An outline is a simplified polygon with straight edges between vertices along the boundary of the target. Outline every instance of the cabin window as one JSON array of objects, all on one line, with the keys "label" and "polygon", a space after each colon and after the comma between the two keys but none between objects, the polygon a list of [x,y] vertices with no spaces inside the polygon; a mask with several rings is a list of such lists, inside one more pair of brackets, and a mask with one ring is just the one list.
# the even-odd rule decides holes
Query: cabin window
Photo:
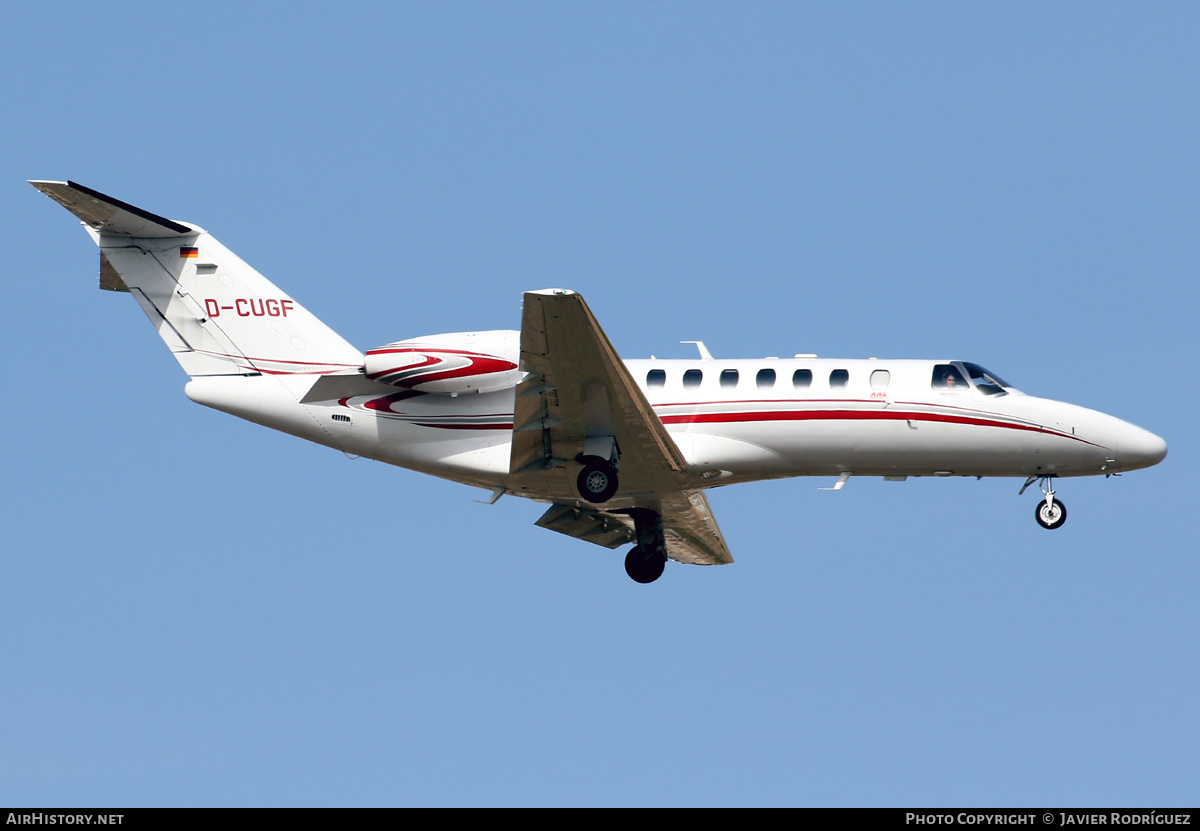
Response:
[{"label": "cabin window", "polygon": [[720,375],[720,385],[722,389],[732,389],[737,387],[739,378],[738,370],[734,369],[728,369],[722,371]]},{"label": "cabin window", "polygon": [[875,390],[883,390],[887,388],[890,382],[890,372],[887,370],[876,370],[871,373],[870,380],[871,388]]},{"label": "cabin window", "polygon": [[756,376],[756,385],[758,389],[772,389],[776,380],[776,372],[772,369],[763,369],[758,372]]},{"label": "cabin window", "polygon": [[934,366],[932,377],[932,385],[933,389],[949,391],[964,391],[969,387],[958,368],[951,364],[939,364]]},{"label": "cabin window", "polygon": [[849,375],[848,371],[844,369],[835,369],[830,373],[829,380],[830,389],[839,390],[847,388]]},{"label": "cabin window", "polygon": [[651,389],[660,389],[664,387],[666,380],[666,374],[664,370],[659,369],[649,370],[646,379],[647,387]]},{"label": "cabin window", "polygon": [[701,385],[703,374],[701,370],[697,369],[686,370],[683,376],[683,387],[686,389],[697,389]]},{"label": "cabin window", "polygon": [[811,370],[805,369],[799,369],[794,372],[792,380],[794,389],[808,389],[811,385],[813,376]]}]

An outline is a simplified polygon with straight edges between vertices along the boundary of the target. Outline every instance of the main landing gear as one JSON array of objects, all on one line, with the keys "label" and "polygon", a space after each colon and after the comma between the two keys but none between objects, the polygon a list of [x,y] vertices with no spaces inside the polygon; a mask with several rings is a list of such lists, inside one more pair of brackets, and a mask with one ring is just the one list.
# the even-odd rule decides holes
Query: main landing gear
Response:
[{"label": "main landing gear", "polygon": [[[581,453],[576,456],[576,461],[583,465],[576,482],[580,498],[592,504],[599,505],[610,501],[618,491],[618,470],[620,463],[620,450],[613,436],[589,436]],[[653,583],[663,574],[667,558],[665,538],[661,514],[645,507],[615,510],[630,516],[635,524],[637,543],[625,556],[625,569],[630,578],[639,584]]]},{"label": "main landing gear", "polygon": [[664,555],[653,553],[647,554],[640,545],[632,548],[627,554],[625,560],[625,569],[630,578],[637,583],[646,584],[656,581],[664,572],[666,559]]},{"label": "main landing gear", "polygon": [[1067,515],[1065,503],[1055,498],[1055,492],[1052,487],[1052,476],[1038,477],[1031,476],[1027,479],[1020,492],[1023,493],[1028,486],[1036,481],[1045,498],[1037,503],[1035,510],[1035,517],[1038,524],[1047,529],[1055,529],[1061,527],[1065,522]]},{"label": "main landing gear", "polygon": [[593,436],[587,438],[583,451],[575,459],[584,466],[577,478],[577,489],[581,498],[593,504],[601,504],[611,500],[618,490],[618,479],[617,472],[620,462],[620,452],[615,439],[611,436]]},{"label": "main landing gear", "polygon": [[642,508],[635,508],[628,511],[635,523],[638,544],[627,553],[625,560],[625,569],[630,578],[639,583],[645,584],[653,582],[663,574],[667,558],[665,540],[661,515],[654,511]]},{"label": "main landing gear", "polygon": [[577,478],[577,488],[580,495],[583,499],[593,504],[599,504],[609,501],[615,494],[618,488],[618,478],[616,472],[611,465],[602,462],[598,463],[593,462],[585,465]]},{"label": "main landing gear", "polygon": [[[618,470],[620,463],[620,451],[614,436],[588,436],[583,450],[575,459],[584,466],[577,477],[577,490],[581,498],[592,504],[600,505],[611,500],[618,491]],[[664,572],[667,556],[662,517],[658,512],[647,508],[616,509],[630,516],[634,521],[637,543],[625,556],[625,571],[637,583],[645,584],[655,582]]]}]

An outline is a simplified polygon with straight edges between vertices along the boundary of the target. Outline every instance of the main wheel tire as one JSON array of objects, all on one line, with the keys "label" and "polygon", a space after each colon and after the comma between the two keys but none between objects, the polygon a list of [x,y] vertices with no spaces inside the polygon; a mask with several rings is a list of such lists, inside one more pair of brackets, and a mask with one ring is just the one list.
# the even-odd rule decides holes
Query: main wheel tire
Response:
[{"label": "main wheel tire", "polygon": [[643,584],[647,584],[655,581],[662,575],[665,568],[665,558],[656,553],[646,554],[640,546],[636,546],[627,553],[625,560],[625,568],[628,576],[636,582]]},{"label": "main wheel tire", "polygon": [[1056,529],[1064,524],[1067,514],[1066,506],[1061,500],[1055,499],[1052,505],[1048,506],[1045,500],[1041,500],[1037,505],[1035,515],[1038,524],[1047,529]]},{"label": "main wheel tire", "polygon": [[577,480],[577,486],[580,496],[587,501],[594,504],[599,504],[609,501],[615,494],[618,488],[618,481],[616,473],[607,465],[589,464],[584,467]]}]

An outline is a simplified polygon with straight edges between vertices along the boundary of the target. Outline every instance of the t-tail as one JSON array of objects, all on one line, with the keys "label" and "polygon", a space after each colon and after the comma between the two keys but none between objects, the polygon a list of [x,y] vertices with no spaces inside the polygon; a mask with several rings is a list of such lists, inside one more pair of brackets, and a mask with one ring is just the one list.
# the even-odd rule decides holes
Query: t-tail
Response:
[{"label": "t-tail", "polygon": [[364,365],[361,353],[199,226],[163,218],[73,182],[38,181],[29,182],[78,217],[100,249],[100,288],[131,293],[186,373],[193,378],[255,375],[308,376],[356,372]]}]

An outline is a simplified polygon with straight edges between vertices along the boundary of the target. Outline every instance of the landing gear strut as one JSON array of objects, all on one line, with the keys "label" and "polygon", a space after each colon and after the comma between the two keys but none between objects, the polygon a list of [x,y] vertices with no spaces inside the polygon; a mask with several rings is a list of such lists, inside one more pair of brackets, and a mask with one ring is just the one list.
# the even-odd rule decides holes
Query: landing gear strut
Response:
[{"label": "landing gear strut", "polygon": [[1035,506],[1035,517],[1038,524],[1047,529],[1055,529],[1061,527],[1065,522],[1067,515],[1065,504],[1061,500],[1057,500],[1052,485],[1052,477],[1029,477],[1022,488],[1021,493],[1031,484],[1036,481],[1045,498]]},{"label": "landing gear strut", "polygon": [[625,568],[628,575],[636,582],[644,584],[654,582],[663,574],[667,558],[666,548],[661,515],[654,511],[642,508],[637,508],[627,511],[634,520],[639,543],[627,553],[625,560]]}]

